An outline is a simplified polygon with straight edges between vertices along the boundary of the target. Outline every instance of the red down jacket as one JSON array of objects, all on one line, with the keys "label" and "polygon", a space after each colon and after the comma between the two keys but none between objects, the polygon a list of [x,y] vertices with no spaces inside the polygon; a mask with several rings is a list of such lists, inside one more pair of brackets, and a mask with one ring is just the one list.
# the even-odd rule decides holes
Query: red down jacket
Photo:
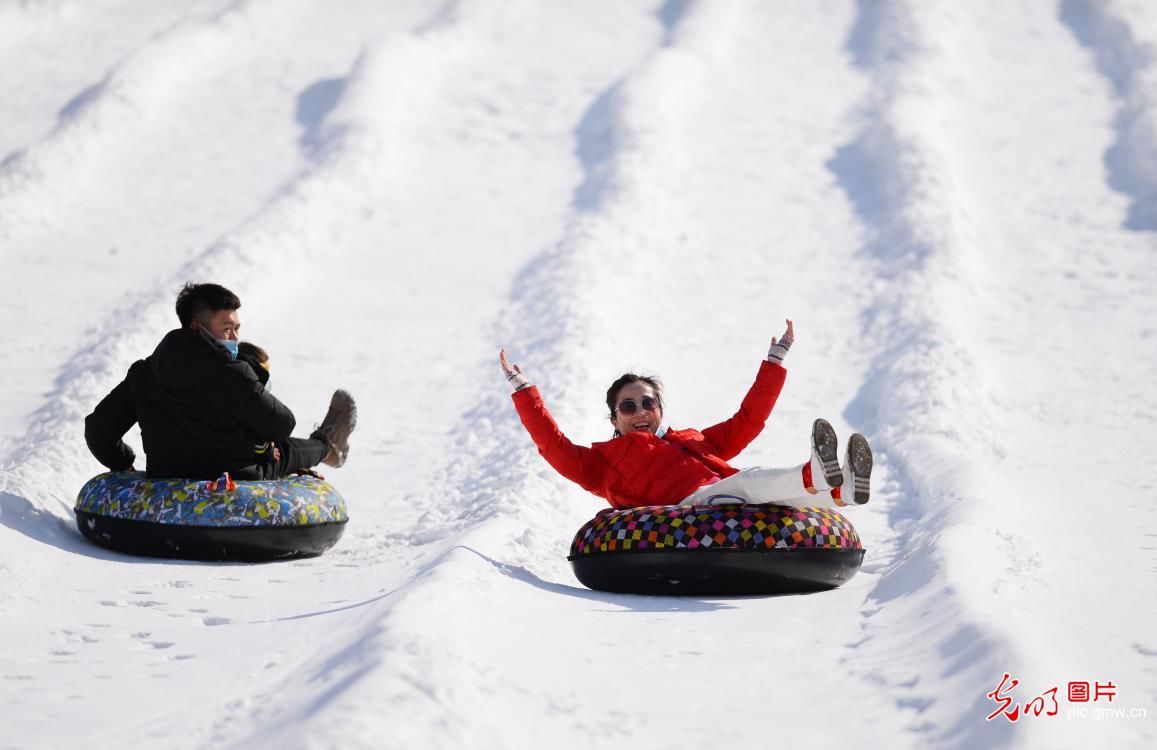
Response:
[{"label": "red down jacket", "polygon": [[512,397],[521,420],[533,439],[540,453],[560,474],[608,501],[615,508],[676,504],[704,484],[738,472],[726,462],[736,456],[761,432],[785,382],[786,370],[781,366],[764,360],[754,383],[734,416],[701,432],[694,429],[668,429],[662,438],[648,432],[631,433],[586,447],[575,445],[564,435],[547,409],[537,388],[533,386],[514,392]]}]

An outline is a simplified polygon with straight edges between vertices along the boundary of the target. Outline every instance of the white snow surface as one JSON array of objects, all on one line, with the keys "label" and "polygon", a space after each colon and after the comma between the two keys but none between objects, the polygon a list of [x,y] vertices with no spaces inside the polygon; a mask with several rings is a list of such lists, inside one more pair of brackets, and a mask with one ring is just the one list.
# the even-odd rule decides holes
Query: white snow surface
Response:
[{"label": "white snow surface", "polygon": [[[859,0],[585,0],[234,0],[3,0],[0,8],[0,318],[4,321],[0,435],[0,748],[660,748],[681,747],[1078,748],[1157,747],[1157,3],[1140,0]],[[868,549],[862,571],[842,588],[814,595],[714,598],[619,596],[584,589],[565,560],[574,531],[606,504],[552,472],[520,425],[495,360],[500,345],[529,373],[572,440],[607,439],[604,389],[632,368],[663,376],[669,425],[704,427],[732,414],[787,316],[797,325],[787,384],[765,432],[736,460],[739,465],[799,464],[815,416],[871,438],[876,459],[871,503],[847,511]],[[342,541],[321,557],[266,564],[212,564],[128,557],[89,545],[74,527],[75,493],[100,467],[83,444],[83,416],[173,327],[175,291],[187,280],[217,280],[242,296],[243,335],[271,351],[274,390],[309,431],[337,386],[353,392],[361,412],[348,466],[325,473],[348,501],[352,518]],[[1020,706],[1056,686],[1058,715],[985,718],[1001,706],[989,696],[1006,672],[1020,682],[1007,694]],[[1114,700],[1069,701],[1070,682],[1113,683]]]}]

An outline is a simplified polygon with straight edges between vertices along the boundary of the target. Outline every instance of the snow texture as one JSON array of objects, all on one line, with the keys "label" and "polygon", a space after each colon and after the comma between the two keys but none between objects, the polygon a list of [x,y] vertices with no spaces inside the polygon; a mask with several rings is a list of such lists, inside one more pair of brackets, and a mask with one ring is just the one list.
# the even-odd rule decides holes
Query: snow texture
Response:
[{"label": "snow texture", "polygon": [[[5,321],[0,443],[0,748],[665,748],[783,744],[793,747],[1077,748],[1157,746],[1157,43],[1157,4],[1141,0],[1022,2],[932,0],[717,1],[307,0],[11,0],[0,4],[0,317]],[[799,464],[815,416],[869,436],[877,455],[871,504],[848,511],[868,549],[862,572],[840,589],[815,595],[710,599],[607,595],[582,588],[565,559],[572,534],[605,503],[558,476],[540,459],[517,419],[495,359],[500,345],[525,369],[574,441],[609,438],[603,391],[627,369],[662,375],[670,425],[704,427],[732,413],[787,316],[797,326],[787,385],[767,429],[736,462],[740,465]],[[327,473],[348,501],[352,520],[342,541],[321,558],[257,565],[135,559],[86,544],[72,521],[76,491],[100,468],[83,445],[82,418],[175,323],[173,296],[186,280],[217,280],[242,296],[243,336],[270,350],[274,389],[308,430],[339,386],[358,397],[360,417],[347,467]],[[1058,715],[985,718],[1002,706],[990,697],[1006,671],[1020,683],[1007,693],[1019,706],[1057,686]],[[1114,701],[1070,702],[1070,682],[1113,683]]]}]

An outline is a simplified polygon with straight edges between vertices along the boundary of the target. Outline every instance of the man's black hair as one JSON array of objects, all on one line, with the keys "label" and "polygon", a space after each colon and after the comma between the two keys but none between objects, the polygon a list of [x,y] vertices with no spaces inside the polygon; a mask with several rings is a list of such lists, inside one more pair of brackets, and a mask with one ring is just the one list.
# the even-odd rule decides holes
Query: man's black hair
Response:
[{"label": "man's black hair", "polygon": [[187,283],[178,294],[176,301],[176,312],[182,327],[188,327],[192,322],[201,320],[221,310],[237,310],[241,305],[240,299],[231,291],[220,285],[211,283]]}]

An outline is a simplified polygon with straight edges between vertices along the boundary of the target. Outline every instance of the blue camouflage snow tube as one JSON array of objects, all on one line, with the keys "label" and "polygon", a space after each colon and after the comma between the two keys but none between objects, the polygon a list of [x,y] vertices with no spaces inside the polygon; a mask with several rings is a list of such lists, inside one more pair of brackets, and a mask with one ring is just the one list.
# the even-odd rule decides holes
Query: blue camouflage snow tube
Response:
[{"label": "blue camouflage snow tube", "polygon": [[830,508],[796,508],[768,504],[697,506],[649,506],[626,509],[604,509],[577,531],[568,558],[578,579],[591,589],[621,593],[677,595],[758,595],[811,592],[835,588],[850,579],[859,569],[865,553],[856,530],[845,516]]},{"label": "blue camouflage snow tube", "polygon": [[250,561],[318,555],[335,544],[343,533],[348,517],[344,500],[332,486],[319,477],[305,474],[277,480],[233,481],[226,475],[212,482],[183,479],[149,479],[141,472],[104,473],[89,480],[79,493],[75,509],[78,528],[87,539],[101,546],[132,554],[207,560],[241,560]]}]

